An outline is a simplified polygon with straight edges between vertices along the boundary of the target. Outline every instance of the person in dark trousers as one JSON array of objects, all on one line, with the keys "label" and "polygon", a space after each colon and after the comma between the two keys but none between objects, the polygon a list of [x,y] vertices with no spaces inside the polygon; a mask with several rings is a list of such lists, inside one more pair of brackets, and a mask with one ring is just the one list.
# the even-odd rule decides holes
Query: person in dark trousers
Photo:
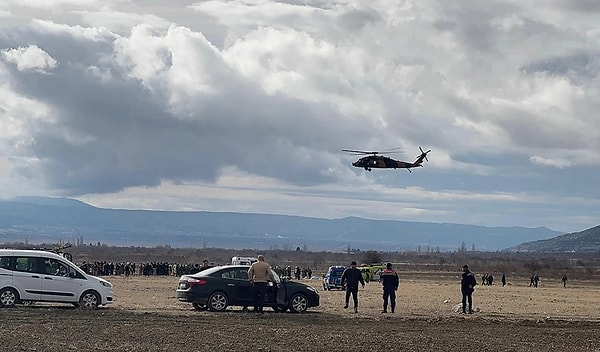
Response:
[{"label": "person in dark trousers", "polygon": [[477,282],[473,273],[469,271],[468,265],[462,265],[463,272],[461,280],[462,305],[462,313],[467,314],[466,307],[468,301],[468,313],[471,314],[473,313],[472,306],[472,294],[474,290],[475,285],[477,285]]},{"label": "person in dark trousers", "polygon": [[361,283],[364,289],[365,283],[361,271],[355,266],[357,265],[356,261],[351,261],[351,268],[346,268],[343,273],[341,278],[341,282],[342,286],[346,285],[346,292],[344,309],[348,308],[350,295],[352,294],[354,305],[354,313],[358,313],[358,284]]},{"label": "person in dark trousers", "polygon": [[265,259],[263,255],[258,255],[258,261],[253,263],[248,271],[248,275],[251,282],[253,283],[255,296],[254,299],[254,312],[257,314],[262,314],[263,312],[264,301],[267,287],[267,283],[269,279],[275,281],[272,273],[269,264],[265,262]]},{"label": "person in dark trousers", "polygon": [[566,288],[567,283],[568,279],[566,273],[562,276],[561,280],[563,283],[563,287]]},{"label": "person in dark trousers", "polygon": [[398,288],[399,284],[399,278],[397,273],[392,269],[392,263],[386,263],[386,269],[383,270],[380,275],[380,281],[383,287],[383,308],[382,313],[387,313],[388,301],[388,297],[390,302],[391,313],[395,313],[396,301],[396,292]]},{"label": "person in dark trousers", "polygon": [[506,284],[506,278],[505,273],[502,273],[501,281],[502,283],[503,288]]}]

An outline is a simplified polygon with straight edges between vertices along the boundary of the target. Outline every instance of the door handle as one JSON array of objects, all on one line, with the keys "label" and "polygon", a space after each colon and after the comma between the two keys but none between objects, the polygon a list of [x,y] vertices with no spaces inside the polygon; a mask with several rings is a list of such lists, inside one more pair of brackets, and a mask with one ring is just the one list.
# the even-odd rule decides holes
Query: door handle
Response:
[{"label": "door handle", "polygon": [[44,277],[45,280],[54,280],[50,277]]},{"label": "door handle", "polygon": [[232,287],[236,285],[232,283],[230,283],[228,284],[227,285]]},{"label": "door handle", "polygon": [[33,275],[30,277],[35,278],[39,278],[41,277],[37,275]]}]

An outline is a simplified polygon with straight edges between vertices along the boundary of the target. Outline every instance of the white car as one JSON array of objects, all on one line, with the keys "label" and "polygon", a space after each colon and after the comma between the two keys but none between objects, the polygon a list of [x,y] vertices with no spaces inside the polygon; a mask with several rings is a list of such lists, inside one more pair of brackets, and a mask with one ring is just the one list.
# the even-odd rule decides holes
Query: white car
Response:
[{"label": "white car", "polygon": [[94,309],[101,305],[105,305],[113,302],[112,284],[104,279],[87,274],[73,263],[58,254],[40,250],[28,250],[0,249],[0,307],[10,307],[20,303],[31,302],[50,302],[71,303],[76,306],[87,309]]}]

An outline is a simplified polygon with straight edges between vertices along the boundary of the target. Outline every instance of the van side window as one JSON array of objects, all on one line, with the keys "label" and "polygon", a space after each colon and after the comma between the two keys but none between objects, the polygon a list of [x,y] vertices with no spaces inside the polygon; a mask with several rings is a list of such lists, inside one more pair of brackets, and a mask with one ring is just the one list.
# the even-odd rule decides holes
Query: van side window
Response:
[{"label": "van side window", "polygon": [[5,269],[9,269],[10,267],[10,257],[0,257],[0,268]]},{"label": "van side window", "polygon": [[61,276],[67,276],[70,271],[71,271],[69,267],[59,261],[55,259],[49,258],[44,258],[44,273],[48,275]]},{"label": "van side window", "polygon": [[37,264],[38,258],[34,257],[16,257],[15,260],[15,271],[30,272],[37,272]]}]

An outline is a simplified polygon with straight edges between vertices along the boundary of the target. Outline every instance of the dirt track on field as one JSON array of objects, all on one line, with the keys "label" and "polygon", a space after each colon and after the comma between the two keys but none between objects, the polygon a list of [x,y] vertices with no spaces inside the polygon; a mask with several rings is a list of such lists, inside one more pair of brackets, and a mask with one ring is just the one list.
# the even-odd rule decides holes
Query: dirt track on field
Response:
[{"label": "dirt track on field", "polygon": [[600,329],[600,287],[594,283],[574,282],[564,289],[560,282],[544,282],[536,289],[527,287],[525,279],[510,281],[508,286],[477,287],[474,296],[475,315],[458,315],[455,310],[460,298],[458,274],[437,274],[400,273],[401,280],[396,314],[381,314],[381,287],[375,282],[359,290],[360,307],[357,315],[343,309],[343,291],[323,292],[319,281],[312,282],[321,294],[321,306],[300,314],[267,312],[262,316],[242,312],[237,306],[223,313],[197,312],[188,304],[178,302],[175,298],[176,277],[108,277],[115,287],[115,303],[94,311],[82,311],[67,305],[38,304],[0,310],[0,345],[3,351],[271,351],[401,351],[600,351],[600,341],[597,337]]}]

